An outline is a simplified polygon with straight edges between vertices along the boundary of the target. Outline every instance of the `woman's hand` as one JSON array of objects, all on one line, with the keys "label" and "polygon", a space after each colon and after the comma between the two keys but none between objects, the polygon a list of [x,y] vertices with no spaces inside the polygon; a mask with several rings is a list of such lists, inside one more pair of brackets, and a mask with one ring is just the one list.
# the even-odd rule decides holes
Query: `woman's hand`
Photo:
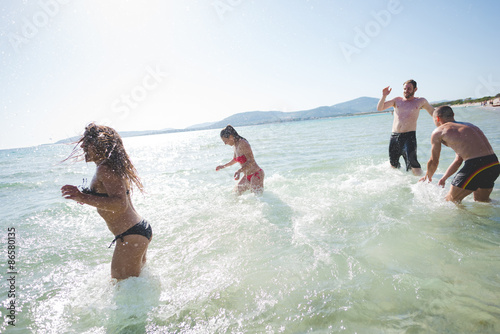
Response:
[{"label": "woman's hand", "polygon": [[239,180],[241,172],[240,170],[239,170],[235,172],[234,177],[235,180]]},{"label": "woman's hand", "polygon": [[216,171],[218,171],[226,167],[224,165],[220,165],[216,167]]},{"label": "woman's hand", "polygon": [[77,187],[72,185],[66,185],[61,188],[62,196],[67,199],[71,199],[77,201],[81,200],[82,195],[83,195]]}]

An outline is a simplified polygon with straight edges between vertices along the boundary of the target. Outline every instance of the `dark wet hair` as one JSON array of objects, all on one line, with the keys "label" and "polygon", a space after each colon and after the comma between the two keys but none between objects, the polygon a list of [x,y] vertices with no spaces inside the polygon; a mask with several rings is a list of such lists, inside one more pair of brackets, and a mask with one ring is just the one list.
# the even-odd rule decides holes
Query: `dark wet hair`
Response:
[{"label": "dark wet hair", "polygon": [[103,160],[102,164],[109,166],[113,171],[122,177],[135,184],[141,192],[144,192],[144,187],[135,168],[126,152],[121,138],[117,131],[110,127],[96,124],[91,122],[85,129],[83,136],[76,142],[72,152],[64,161],[69,160],[80,161],[84,156],[85,152],[80,152],[86,145],[91,144],[95,149],[97,156]]},{"label": "dark wet hair", "polygon": [[411,79],[409,80],[406,81],[406,83],[405,81],[403,85],[406,85],[408,83],[412,84],[413,88],[416,89],[417,87],[417,82],[415,80]]},{"label": "dark wet hair", "polygon": [[220,134],[221,138],[229,138],[230,134],[231,135],[237,140],[244,139],[246,138],[241,137],[237,132],[231,125],[227,125],[226,128],[222,129]]},{"label": "dark wet hair", "polygon": [[435,109],[434,113],[436,116],[446,120],[454,119],[454,113],[451,107],[446,105],[445,106],[441,106],[436,109]]}]

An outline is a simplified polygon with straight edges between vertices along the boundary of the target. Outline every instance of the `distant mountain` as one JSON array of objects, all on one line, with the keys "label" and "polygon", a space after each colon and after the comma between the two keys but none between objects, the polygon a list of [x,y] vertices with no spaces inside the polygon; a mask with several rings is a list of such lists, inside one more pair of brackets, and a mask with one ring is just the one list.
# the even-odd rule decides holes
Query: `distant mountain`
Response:
[{"label": "distant mountain", "polygon": [[[223,128],[229,124],[236,126],[243,126],[282,122],[298,121],[316,119],[344,116],[360,114],[377,113],[377,104],[380,99],[368,97],[361,97],[356,99],[331,106],[323,106],[308,110],[291,112],[271,111],[252,111],[235,114],[217,122],[205,123],[191,126],[184,129],[172,129],[137,131],[128,131],[120,132],[121,137],[128,137],[169,133],[201,130],[219,128]],[[79,139],[79,137],[74,137],[58,141],[56,144],[73,142]]]},{"label": "distant mountain", "polygon": [[153,130],[135,131],[126,131],[120,132],[120,136],[125,137],[143,136],[146,135],[160,134],[170,132],[178,131],[178,130],[171,128],[166,128],[168,129],[157,130]]},{"label": "distant mountain", "polygon": [[[180,130],[170,128],[168,129],[158,130],[154,130],[132,131],[127,131],[119,132],[120,136],[123,138],[128,137],[132,137],[148,135],[160,134],[165,133],[182,131],[184,130]],[[60,144],[73,143],[78,141],[81,137],[80,136],[77,136],[69,138],[57,141],[55,144]]]},{"label": "distant mountain", "polygon": [[255,111],[239,113],[228,117],[218,122],[212,123],[210,125],[197,127],[196,129],[203,129],[222,128],[229,124],[236,126],[254,125],[261,124],[281,122],[296,121],[334,117],[368,113],[377,113],[377,104],[380,99],[368,97],[361,97],[356,99],[331,106],[323,106],[308,110],[292,112],[270,111]]},{"label": "distant mountain", "polygon": [[187,127],[186,130],[196,129],[209,127],[210,126],[216,122],[207,122],[205,123],[198,124],[192,125]]}]

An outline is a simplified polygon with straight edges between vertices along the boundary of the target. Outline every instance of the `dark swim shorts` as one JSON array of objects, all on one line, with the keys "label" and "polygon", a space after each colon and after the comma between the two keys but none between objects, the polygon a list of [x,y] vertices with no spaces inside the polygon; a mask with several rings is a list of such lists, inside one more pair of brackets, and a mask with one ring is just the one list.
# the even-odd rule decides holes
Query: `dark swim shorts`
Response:
[{"label": "dark swim shorts", "polygon": [[454,186],[464,189],[474,191],[479,188],[484,189],[490,189],[494,187],[494,182],[500,174],[500,165],[496,155],[492,154],[487,156],[466,160],[463,168],[455,176],[451,184]]},{"label": "dark swim shorts", "polygon": [[421,168],[421,166],[417,160],[417,147],[416,134],[415,130],[410,132],[398,133],[393,132],[391,136],[389,148],[389,152],[390,162],[392,166],[396,168],[400,168],[399,160],[402,155],[404,159],[406,164],[406,171],[408,171],[412,168]]}]

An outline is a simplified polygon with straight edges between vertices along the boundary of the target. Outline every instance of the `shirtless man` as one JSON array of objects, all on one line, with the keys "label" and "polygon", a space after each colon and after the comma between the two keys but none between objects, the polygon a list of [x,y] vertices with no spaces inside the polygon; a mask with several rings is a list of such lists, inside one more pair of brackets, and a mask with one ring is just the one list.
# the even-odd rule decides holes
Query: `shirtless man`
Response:
[{"label": "shirtless man", "polygon": [[458,203],[469,194],[474,193],[474,201],[489,202],[494,183],[500,173],[500,165],[498,159],[484,133],[477,127],[469,123],[459,122],[455,122],[453,110],[448,106],[441,106],[435,110],[433,115],[434,121],[437,127],[433,132],[431,136],[431,157],[427,164],[427,170],[426,174],[420,181],[432,181],[432,177],[438,167],[441,148],[441,143],[451,148],[455,151],[456,155],[455,159],[448,168],[443,176],[437,183],[444,187],[446,179],[455,173],[461,165],[464,160],[465,162],[464,167],[458,172],[452,182],[451,188],[445,199]]},{"label": "shirtless man", "polygon": [[405,161],[407,171],[411,168],[414,175],[422,175],[421,166],[417,159],[417,147],[416,134],[417,120],[421,109],[425,109],[432,116],[434,109],[425,98],[413,97],[417,89],[417,83],[413,80],[409,80],[404,83],[404,97],[397,97],[389,101],[385,101],[392,89],[389,86],[383,89],[382,96],[377,106],[377,111],[382,111],[388,108],[393,107],[394,118],[389,148],[389,154],[391,166],[398,169],[400,166],[399,159],[402,155]]}]

